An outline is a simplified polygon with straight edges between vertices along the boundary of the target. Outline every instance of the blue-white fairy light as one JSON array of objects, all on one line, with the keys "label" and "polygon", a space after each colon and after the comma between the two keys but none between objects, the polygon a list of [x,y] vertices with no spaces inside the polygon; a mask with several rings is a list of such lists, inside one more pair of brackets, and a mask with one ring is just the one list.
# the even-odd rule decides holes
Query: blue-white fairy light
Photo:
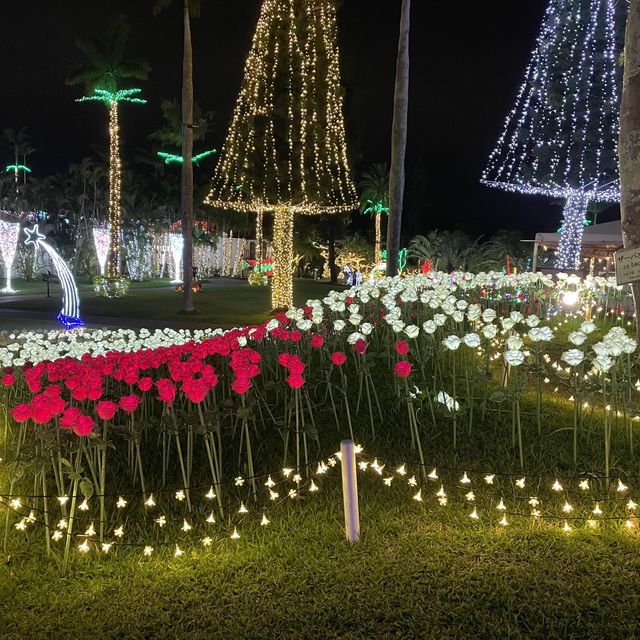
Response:
[{"label": "blue-white fairy light", "polygon": [[619,103],[622,72],[619,57],[622,49],[627,3],[614,0],[550,0],[544,16],[541,29],[514,106],[506,119],[503,130],[482,175],[482,183],[509,191],[561,198],[566,201],[556,264],[557,269],[577,268],[580,261],[582,230],[589,202],[618,202],[620,197],[617,144],[619,125]]},{"label": "blue-white fairy light", "polygon": [[50,257],[62,287],[63,293],[63,306],[61,310],[58,314],[57,318],[66,329],[71,329],[84,326],[84,322],[79,318],[79,297],[77,287],[73,276],[67,265],[58,253],[45,240],[46,238],[40,231],[37,223],[30,229],[25,228],[24,231],[27,237],[25,241],[25,245],[33,245],[36,249],[39,247],[45,251]]}]

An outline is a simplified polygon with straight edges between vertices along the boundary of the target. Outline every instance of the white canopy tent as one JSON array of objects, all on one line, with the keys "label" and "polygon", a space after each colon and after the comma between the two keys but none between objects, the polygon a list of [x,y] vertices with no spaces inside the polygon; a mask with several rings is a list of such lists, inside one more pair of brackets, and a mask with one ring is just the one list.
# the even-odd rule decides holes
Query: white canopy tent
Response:
[{"label": "white canopy tent", "polygon": [[[609,222],[584,227],[582,246],[582,256],[586,258],[612,258],[613,253],[623,246],[621,223],[620,219]],[[557,248],[560,240],[560,233],[537,232],[535,238],[534,243],[532,269],[535,273],[538,266],[538,254],[541,247],[545,250]]]}]

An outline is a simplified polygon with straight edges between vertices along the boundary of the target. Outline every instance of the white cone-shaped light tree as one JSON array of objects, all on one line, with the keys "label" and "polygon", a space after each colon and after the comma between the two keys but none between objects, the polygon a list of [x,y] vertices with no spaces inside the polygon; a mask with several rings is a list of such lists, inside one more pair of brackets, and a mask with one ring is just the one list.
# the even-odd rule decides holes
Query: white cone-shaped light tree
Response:
[{"label": "white cone-shaped light tree", "polygon": [[348,161],[340,77],[335,0],[264,0],[249,55],[246,61],[243,80],[224,147],[214,173],[211,190],[205,202],[214,207],[257,214],[257,232],[259,236],[264,213],[274,213],[272,308],[292,306],[293,232],[295,215],[335,214],[355,210],[358,203]]},{"label": "white cone-shaped light tree", "polygon": [[589,202],[618,202],[620,197],[617,144],[622,67],[620,63],[627,3],[614,0],[550,0],[544,16],[541,29],[514,106],[507,118],[501,135],[482,176],[482,183],[510,191],[561,198],[565,203],[560,239],[555,266],[560,269],[576,269],[580,264],[582,236]]}]

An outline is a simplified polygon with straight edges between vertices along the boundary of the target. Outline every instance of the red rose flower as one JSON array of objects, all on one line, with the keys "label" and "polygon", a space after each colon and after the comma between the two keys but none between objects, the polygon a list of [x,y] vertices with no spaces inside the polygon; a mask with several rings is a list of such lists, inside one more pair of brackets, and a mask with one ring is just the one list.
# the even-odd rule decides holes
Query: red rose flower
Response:
[{"label": "red rose flower", "polygon": [[301,332],[298,330],[294,330],[290,332],[290,339],[294,342],[298,342],[301,340],[302,336]]},{"label": "red rose flower", "polygon": [[209,390],[209,386],[200,379],[192,380],[194,379],[183,382],[181,389],[182,391],[191,402],[198,403],[202,402],[205,398]]},{"label": "red rose flower", "polygon": [[395,344],[395,351],[400,355],[405,355],[409,353],[409,345],[406,341],[402,340],[398,340]]},{"label": "red rose flower", "polygon": [[311,338],[310,343],[313,348],[320,348],[324,345],[324,341],[323,337],[319,334],[314,334]]},{"label": "red rose flower", "polygon": [[289,386],[294,389],[300,389],[304,384],[304,379],[302,375],[297,373],[293,373],[288,376],[286,380]]},{"label": "red rose flower", "polygon": [[347,358],[347,357],[344,353],[340,351],[335,351],[337,352],[332,353],[330,357],[331,362],[335,365],[337,366],[341,366],[346,362]]},{"label": "red rose flower", "polygon": [[118,404],[125,412],[129,413],[133,413],[137,408],[142,400],[141,397],[134,394],[130,394],[132,395],[122,396],[120,399]]},{"label": "red rose flower", "polygon": [[12,386],[15,382],[15,377],[14,375],[10,373],[5,373],[0,379],[1,384],[6,387],[8,387]]},{"label": "red rose flower", "polygon": [[79,408],[75,407],[70,407],[64,411],[60,421],[60,426],[65,429],[73,429],[78,423],[79,418],[82,414]]},{"label": "red rose flower", "polygon": [[72,428],[74,433],[79,436],[85,436],[92,432],[95,425],[95,421],[89,416],[84,415],[80,415],[76,423]]},{"label": "red rose flower", "polygon": [[175,398],[176,392],[176,388],[173,382],[167,378],[163,378],[156,382],[156,386],[158,390],[158,398],[163,402],[167,404],[171,404]]},{"label": "red rose flower", "polygon": [[19,404],[11,409],[11,414],[13,418],[16,422],[23,422],[31,418],[31,409],[30,405],[26,404]]},{"label": "red rose flower", "polygon": [[148,377],[144,377],[139,380],[138,385],[139,389],[143,392],[145,392],[149,391],[152,387],[153,383],[153,379],[151,377],[147,376]]},{"label": "red rose flower", "polygon": [[405,360],[396,363],[395,368],[395,373],[397,377],[404,378],[408,377],[411,373],[412,367],[411,363]]},{"label": "red rose flower", "polygon": [[114,416],[118,410],[118,405],[111,401],[100,401],[96,406],[96,411],[99,417],[104,420],[111,420]]},{"label": "red rose flower", "polygon": [[251,380],[247,378],[236,378],[231,385],[231,389],[237,394],[242,395],[246,393],[250,389],[252,385]]},{"label": "red rose flower", "polygon": [[359,354],[362,355],[366,352],[368,345],[366,341],[361,338],[357,340],[353,346],[354,350]]}]

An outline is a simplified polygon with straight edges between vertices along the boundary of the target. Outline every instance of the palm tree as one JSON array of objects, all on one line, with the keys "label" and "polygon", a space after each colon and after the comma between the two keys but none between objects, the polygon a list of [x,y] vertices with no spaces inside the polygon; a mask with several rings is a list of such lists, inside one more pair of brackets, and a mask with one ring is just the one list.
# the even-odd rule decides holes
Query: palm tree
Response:
[{"label": "palm tree", "polygon": [[405,180],[405,162],[408,120],[409,80],[409,44],[410,22],[410,0],[402,0],[398,49],[396,70],[391,149],[391,165],[389,182],[390,218],[387,233],[387,275],[394,276],[398,273],[398,257],[401,239],[402,215]]},{"label": "palm tree", "polygon": [[381,218],[383,214],[389,214],[389,172],[387,163],[378,163],[372,165],[368,171],[363,174],[359,186],[361,191],[360,200],[360,212],[364,214],[369,214],[375,217],[375,244],[374,259],[377,264],[381,259]]},{"label": "palm tree", "polygon": [[[637,71],[640,67],[640,0],[630,0],[626,30],[624,56],[624,74],[621,105],[619,149],[620,166],[621,208],[622,228],[625,248],[633,248],[640,247],[640,75]],[[640,281],[631,284],[636,308],[636,317],[640,317]],[[640,341],[640,322],[637,322],[637,336]]]},{"label": "palm tree", "polygon": [[84,37],[76,40],[76,45],[85,57],[85,64],[73,72],[67,80],[67,84],[84,86],[89,95],[79,101],[91,100],[105,103],[109,109],[110,155],[109,188],[109,221],[111,229],[107,275],[110,279],[118,278],[119,273],[121,240],[119,231],[121,222],[120,197],[120,179],[118,103],[124,101],[141,103],[146,102],[134,96],[139,93],[140,89],[122,89],[122,83],[126,80],[142,80],[147,78],[149,70],[148,63],[127,56],[126,47],[129,36],[129,27],[125,19],[121,16],[114,19],[102,37]]},{"label": "palm tree", "polygon": [[[193,68],[190,18],[200,16],[201,0],[182,0],[183,48],[182,73],[182,116],[181,120],[182,130],[181,203],[182,232],[184,241],[183,250],[183,312],[190,313],[194,311],[192,284],[193,250],[193,166],[192,162],[193,150],[193,128],[194,124],[193,111]],[[173,5],[175,0],[153,0],[153,7],[155,15]]]}]

